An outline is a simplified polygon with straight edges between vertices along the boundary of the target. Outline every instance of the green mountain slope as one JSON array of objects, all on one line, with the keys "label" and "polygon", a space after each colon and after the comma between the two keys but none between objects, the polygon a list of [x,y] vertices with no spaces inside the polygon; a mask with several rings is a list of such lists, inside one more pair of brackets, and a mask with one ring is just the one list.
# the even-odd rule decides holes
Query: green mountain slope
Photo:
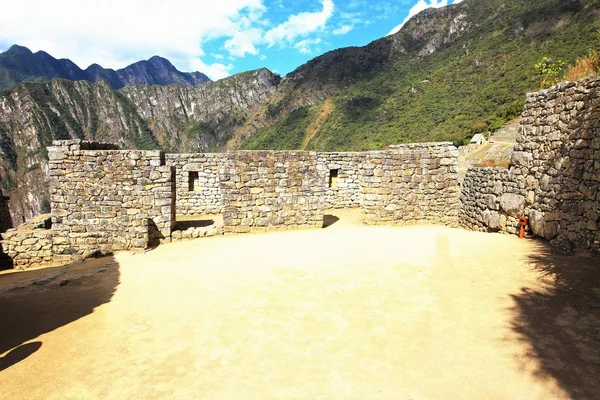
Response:
[{"label": "green mountain slope", "polygon": [[[249,149],[276,149],[299,148],[304,143],[308,149],[329,150],[356,150],[381,148],[393,143],[449,140],[460,143],[477,131],[496,128],[520,113],[525,92],[538,89],[539,81],[534,75],[533,65],[544,56],[571,62],[594,46],[595,32],[600,26],[600,0],[466,0],[459,4],[440,9],[428,9],[414,18],[397,34],[376,41],[363,48],[351,48],[334,51],[313,60],[290,74],[283,82],[265,109],[266,124],[243,142],[242,147]],[[325,120],[318,122],[316,132],[308,132],[318,118],[322,119],[321,102],[331,96],[332,107]]]}]

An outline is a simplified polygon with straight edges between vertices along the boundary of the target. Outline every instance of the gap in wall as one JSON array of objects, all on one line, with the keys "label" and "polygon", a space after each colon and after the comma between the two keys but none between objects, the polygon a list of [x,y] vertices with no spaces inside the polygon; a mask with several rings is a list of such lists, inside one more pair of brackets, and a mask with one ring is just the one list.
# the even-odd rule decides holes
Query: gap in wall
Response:
[{"label": "gap in wall", "polygon": [[189,172],[188,183],[188,191],[192,192],[194,191],[198,191],[199,189],[199,173],[196,171],[191,171]]},{"label": "gap in wall", "polygon": [[330,169],[329,178],[329,185],[328,183],[329,188],[337,188],[337,184],[339,172],[339,169]]}]

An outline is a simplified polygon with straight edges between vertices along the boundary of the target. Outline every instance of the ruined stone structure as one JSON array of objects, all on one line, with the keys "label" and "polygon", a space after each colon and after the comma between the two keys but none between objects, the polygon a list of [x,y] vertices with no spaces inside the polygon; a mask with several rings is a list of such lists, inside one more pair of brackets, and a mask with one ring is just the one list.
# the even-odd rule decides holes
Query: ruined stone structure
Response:
[{"label": "ruined stone structure", "polygon": [[575,82],[565,82],[543,91],[527,95],[520,134],[512,158],[512,165],[509,170],[497,168],[478,168],[468,171],[463,184],[460,219],[465,227],[471,229],[501,231],[513,233],[517,230],[517,216],[522,215],[529,216],[529,226],[533,234],[547,239],[562,251],[569,252],[578,247],[600,251],[600,82],[598,76]]},{"label": "ruined stone structure", "polygon": [[[166,155],[160,151],[117,150],[114,145],[77,141],[59,141],[49,149],[51,214],[52,228],[9,230],[4,236],[4,250],[20,268],[81,258],[91,253],[128,249],[143,249],[153,243],[228,233],[322,227],[325,208],[360,207],[366,224],[442,224],[483,231],[517,232],[519,216],[529,216],[529,232],[547,239],[567,253],[578,247],[600,252],[600,81],[597,77],[575,82],[567,82],[527,96],[521,128],[510,168],[473,168],[467,171],[461,190],[458,181],[458,150],[450,143],[428,143],[393,146],[384,151],[323,153],[300,151],[242,151],[223,154],[202,154]],[[177,216],[201,215],[220,212],[223,216],[223,227],[189,227],[173,230]]]},{"label": "ruined stone structure", "polygon": [[51,224],[50,215],[45,214],[28,221],[17,229],[12,229],[2,234],[3,240],[2,245],[5,254],[10,257],[12,266],[19,268],[27,268],[31,266],[59,264],[63,261],[70,261],[70,258],[65,260],[59,256],[55,258],[52,250],[54,233],[49,228]]},{"label": "ruined stone structure", "polygon": [[324,211],[323,184],[317,169],[317,158],[315,152],[294,151],[239,151],[228,155],[225,165],[219,172],[219,178],[223,201],[223,216],[225,233],[244,233],[255,231],[307,228],[320,228],[323,224]]},{"label": "ruined stone structure", "polygon": [[80,254],[96,248],[104,252],[133,248],[146,248],[151,242],[168,237],[175,222],[174,167],[166,166],[164,155],[161,151],[140,151],[100,150],[98,144],[74,141],[75,143],[63,142],[49,149],[50,196],[52,212],[52,230],[57,233],[53,246],[54,254]]},{"label": "ruined stone structure", "polygon": [[[391,150],[356,153],[322,153],[298,151],[242,151],[223,154],[202,154],[166,155],[160,151],[117,150],[114,145],[75,141],[56,141],[49,150],[51,215],[52,225],[50,229],[9,230],[4,236],[7,253],[19,268],[81,259],[95,252],[104,253],[126,249],[143,249],[154,243],[222,234],[285,229],[319,228],[323,226],[324,210],[329,207],[362,207],[368,224],[411,223],[441,223],[453,226],[457,224],[458,187],[456,177],[457,150],[449,143],[416,144],[399,146]],[[177,216],[201,215],[222,212],[224,227],[202,226],[174,230]]]},{"label": "ruined stone structure", "polygon": [[159,151],[116,150],[115,145],[75,140],[54,142],[55,146],[48,148],[52,228],[10,230],[4,234],[5,251],[13,260],[16,267],[24,268],[33,265],[65,262],[83,258],[95,252],[106,253],[127,249],[145,249],[150,244],[169,237],[175,220],[174,168],[165,165],[164,154]]},{"label": "ruined stone structure", "polygon": [[326,208],[357,208],[361,206],[362,202],[362,192],[360,179],[361,173],[360,167],[364,162],[366,158],[366,152],[332,152],[328,153],[318,153],[317,158],[318,165],[321,178],[325,184],[324,200]]},{"label": "ruined stone structure", "polygon": [[199,153],[195,154],[166,154],[166,164],[176,168],[176,207],[177,215],[194,215],[220,213],[222,206],[218,175],[220,167],[224,165],[226,158],[226,154],[210,153]]},{"label": "ruined stone structure", "polygon": [[451,143],[413,144],[391,146],[392,150],[368,152],[361,171],[361,184],[363,196],[362,206],[367,224],[404,224],[441,223],[453,227],[458,225],[458,200],[460,189],[458,183],[458,151]]}]

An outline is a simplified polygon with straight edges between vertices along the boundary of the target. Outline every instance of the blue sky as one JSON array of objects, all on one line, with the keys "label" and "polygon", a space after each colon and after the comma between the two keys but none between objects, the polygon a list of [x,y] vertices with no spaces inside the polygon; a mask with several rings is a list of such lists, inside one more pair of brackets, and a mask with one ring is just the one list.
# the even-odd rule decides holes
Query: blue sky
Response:
[{"label": "blue sky", "polygon": [[21,0],[4,6],[0,18],[0,50],[5,50],[15,43],[29,47],[32,51],[43,50],[58,58],[69,58],[83,68],[95,62],[105,67],[117,69],[136,61],[158,55],[168,58],[182,71],[198,70],[205,73],[212,79],[217,79],[239,72],[264,67],[283,75],[318,55],[340,47],[361,46],[397,30],[410,17],[426,8],[446,6],[463,0],[212,0],[170,0],[105,0],[101,2],[93,0]]}]

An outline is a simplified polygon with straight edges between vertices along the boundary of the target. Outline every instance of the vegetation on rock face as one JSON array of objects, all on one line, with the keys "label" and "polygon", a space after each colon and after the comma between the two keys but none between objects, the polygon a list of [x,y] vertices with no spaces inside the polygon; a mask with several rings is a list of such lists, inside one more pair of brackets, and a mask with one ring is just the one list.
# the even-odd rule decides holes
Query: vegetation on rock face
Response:
[{"label": "vegetation on rock face", "polygon": [[597,51],[591,50],[586,56],[582,57],[578,57],[574,65],[570,66],[565,72],[564,76],[564,80],[569,80],[571,81],[580,79],[595,74],[600,73],[600,57]]},{"label": "vegetation on rock face", "polygon": [[598,52],[600,49],[600,28],[595,33],[596,41],[595,48],[590,49],[588,54],[586,56],[578,57],[577,58],[574,65],[569,66],[564,75],[564,80],[577,80],[592,75],[600,73],[600,56]]},{"label": "vegetation on rock face", "polygon": [[542,89],[547,88],[554,85],[560,81],[560,78],[563,74],[563,67],[565,66],[565,62],[561,60],[556,61],[552,60],[547,57],[543,57],[542,60],[534,65],[534,69],[536,73],[540,78],[540,88]]},{"label": "vegetation on rock face", "polygon": [[[244,143],[242,147],[264,149],[297,148],[301,144],[298,139],[317,116],[316,110],[324,97],[332,96],[333,109],[308,144],[307,149],[330,150],[361,150],[382,148],[393,143],[450,140],[460,145],[477,132],[496,129],[508,120],[520,115],[525,93],[539,88],[539,77],[533,75],[532,66],[545,56],[570,63],[591,48],[600,18],[600,1],[554,0],[510,1],[502,0],[466,0],[461,3],[445,8],[427,10],[413,19],[397,34],[374,42],[363,48],[350,48],[331,52],[311,61],[289,75],[279,88],[280,98],[276,105],[270,105],[266,113],[277,122],[261,129]],[[299,107],[309,107],[301,114],[290,114]]]}]

